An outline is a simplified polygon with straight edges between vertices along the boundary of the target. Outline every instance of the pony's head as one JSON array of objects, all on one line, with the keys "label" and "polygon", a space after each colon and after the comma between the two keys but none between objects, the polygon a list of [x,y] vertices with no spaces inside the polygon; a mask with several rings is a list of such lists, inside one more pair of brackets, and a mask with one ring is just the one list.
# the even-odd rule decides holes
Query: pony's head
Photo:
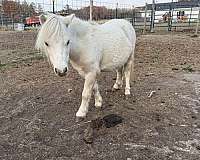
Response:
[{"label": "pony's head", "polygon": [[36,48],[44,52],[48,58],[51,64],[53,65],[55,73],[60,76],[64,76],[66,73],[68,69],[68,65],[70,48],[71,41],[70,37],[71,34],[69,29],[68,28],[74,17],[74,14],[66,17],[64,17],[52,14],[49,14],[45,15],[41,15],[40,17],[40,21],[42,25],[40,31],[39,31],[36,43]]}]

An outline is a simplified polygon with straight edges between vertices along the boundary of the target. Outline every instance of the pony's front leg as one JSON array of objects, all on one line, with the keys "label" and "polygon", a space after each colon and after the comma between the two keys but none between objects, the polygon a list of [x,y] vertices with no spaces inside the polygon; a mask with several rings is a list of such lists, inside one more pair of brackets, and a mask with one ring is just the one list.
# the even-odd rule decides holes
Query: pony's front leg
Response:
[{"label": "pony's front leg", "polygon": [[91,99],[91,96],[94,84],[95,84],[96,78],[96,73],[91,72],[87,74],[86,73],[84,87],[82,94],[82,100],[81,105],[77,113],[76,112],[77,121],[81,121],[79,120],[85,118],[88,111],[90,99]]}]

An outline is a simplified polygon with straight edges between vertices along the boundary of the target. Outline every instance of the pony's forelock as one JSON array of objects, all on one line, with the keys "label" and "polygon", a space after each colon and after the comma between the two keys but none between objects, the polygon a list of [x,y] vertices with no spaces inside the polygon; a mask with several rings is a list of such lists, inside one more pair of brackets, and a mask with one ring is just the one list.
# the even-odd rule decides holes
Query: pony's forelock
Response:
[{"label": "pony's forelock", "polygon": [[36,42],[35,46],[36,48],[37,49],[41,51],[46,53],[45,51],[46,47],[45,44],[45,40],[51,38],[52,36],[54,40],[60,39],[61,35],[63,35],[64,29],[65,26],[60,17],[55,15],[50,15],[52,16],[49,16],[45,23],[42,25],[39,31]]}]

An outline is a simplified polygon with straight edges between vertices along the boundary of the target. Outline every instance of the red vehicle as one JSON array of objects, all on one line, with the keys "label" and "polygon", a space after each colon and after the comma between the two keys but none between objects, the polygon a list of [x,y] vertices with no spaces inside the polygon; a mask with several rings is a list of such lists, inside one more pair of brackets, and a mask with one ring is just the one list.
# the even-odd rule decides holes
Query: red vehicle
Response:
[{"label": "red vehicle", "polygon": [[25,20],[25,25],[28,26],[36,26],[40,25],[40,23],[39,16],[33,16],[31,17],[27,17]]}]

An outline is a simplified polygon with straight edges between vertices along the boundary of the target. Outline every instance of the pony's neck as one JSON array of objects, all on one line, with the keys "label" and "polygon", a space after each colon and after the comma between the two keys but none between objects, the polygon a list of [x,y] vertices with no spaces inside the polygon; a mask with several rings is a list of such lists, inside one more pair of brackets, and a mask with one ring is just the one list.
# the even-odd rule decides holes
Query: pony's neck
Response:
[{"label": "pony's neck", "polygon": [[80,19],[75,17],[72,21],[69,26],[69,28],[71,32],[72,41],[71,48],[69,56],[71,61],[76,62],[80,57],[83,52],[82,50],[83,44],[84,46],[87,42],[89,36],[92,32],[93,29],[96,28],[97,25],[94,25],[86,21],[84,21]]},{"label": "pony's neck", "polygon": [[89,32],[90,32],[93,25],[86,21],[84,21],[80,19],[75,17],[71,23],[70,26],[70,28],[72,32],[72,34],[78,38],[79,37],[81,37],[85,35]]}]

